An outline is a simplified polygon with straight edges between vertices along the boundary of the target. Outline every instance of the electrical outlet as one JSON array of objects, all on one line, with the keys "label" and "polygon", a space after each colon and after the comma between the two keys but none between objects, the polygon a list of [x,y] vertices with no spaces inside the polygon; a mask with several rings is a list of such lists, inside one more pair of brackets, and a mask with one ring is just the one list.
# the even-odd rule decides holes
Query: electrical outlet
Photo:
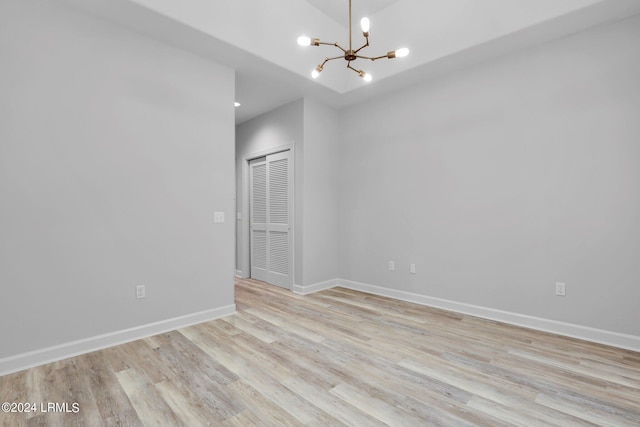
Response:
[{"label": "electrical outlet", "polygon": [[224,212],[214,212],[214,223],[224,223],[225,221],[225,217]]},{"label": "electrical outlet", "polygon": [[566,283],[556,282],[555,293],[558,296],[566,296]]},{"label": "electrical outlet", "polygon": [[137,285],[136,288],[136,297],[137,299],[141,299],[146,297],[146,292],[145,285]]},{"label": "electrical outlet", "polygon": [[390,271],[394,271],[395,269],[395,262],[393,261],[389,261],[389,269]]},{"label": "electrical outlet", "polygon": [[415,264],[410,264],[410,273],[412,274],[416,274],[416,268]]}]

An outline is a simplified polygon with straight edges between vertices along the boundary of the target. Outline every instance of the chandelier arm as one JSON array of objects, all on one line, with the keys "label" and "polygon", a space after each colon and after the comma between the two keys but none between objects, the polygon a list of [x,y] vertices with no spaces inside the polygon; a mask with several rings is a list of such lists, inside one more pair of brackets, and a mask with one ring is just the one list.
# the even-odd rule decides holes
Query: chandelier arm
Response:
[{"label": "chandelier arm", "polygon": [[369,41],[367,36],[366,41],[366,43],[356,50],[355,49],[354,54],[356,54],[361,50],[364,48],[369,46]]},{"label": "chandelier arm", "polygon": [[370,57],[357,55],[358,58],[364,59],[368,59],[372,61],[378,60],[379,59],[388,58],[388,55],[384,55],[376,57]]},{"label": "chandelier arm", "polygon": [[351,66],[350,63],[352,61],[349,61],[347,65],[347,68],[352,70],[359,74],[361,73],[361,70],[359,70]]},{"label": "chandelier arm", "polygon": [[328,58],[330,57],[325,58],[325,59],[321,65],[322,68],[327,62],[337,59],[342,59],[345,57],[342,55],[334,57]]},{"label": "chandelier arm", "polygon": [[331,43],[327,42],[323,42],[318,40],[317,41],[315,45],[317,46],[322,45],[334,46],[336,47],[345,53],[347,52],[347,50],[340,46],[338,42]]},{"label": "chandelier arm", "polygon": [[339,48],[342,52],[346,54],[347,52],[347,50],[345,49],[336,42],[336,43],[332,44],[336,47]]},{"label": "chandelier arm", "polygon": [[319,45],[323,45],[336,46],[339,44],[336,42],[333,43],[327,42],[318,41],[317,44]]}]

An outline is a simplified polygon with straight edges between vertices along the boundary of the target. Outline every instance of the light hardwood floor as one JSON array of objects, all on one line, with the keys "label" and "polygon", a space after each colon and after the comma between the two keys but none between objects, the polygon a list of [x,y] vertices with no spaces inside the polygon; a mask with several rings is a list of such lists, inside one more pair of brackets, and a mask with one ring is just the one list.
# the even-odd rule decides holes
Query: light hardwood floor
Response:
[{"label": "light hardwood floor", "polygon": [[339,288],[304,297],[257,281],[239,280],[236,287],[237,315],[232,316],[17,373],[0,378],[0,402],[78,402],[79,413],[0,414],[0,426],[40,425],[127,425],[244,426],[248,425],[451,426],[640,426],[640,353],[632,352],[516,327]]}]

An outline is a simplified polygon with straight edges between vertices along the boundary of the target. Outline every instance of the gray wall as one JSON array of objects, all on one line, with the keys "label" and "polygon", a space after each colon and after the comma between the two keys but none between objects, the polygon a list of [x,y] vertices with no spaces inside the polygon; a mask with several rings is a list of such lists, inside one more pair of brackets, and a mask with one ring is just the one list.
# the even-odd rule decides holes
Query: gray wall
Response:
[{"label": "gray wall", "polygon": [[337,112],[312,100],[305,98],[285,105],[261,116],[238,125],[236,132],[236,152],[237,210],[243,214],[237,228],[236,269],[245,277],[249,277],[249,203],[246,160],[252,154],[262,154],[286,146],[292,146],[295,154],[294,215],[294,231],[295,259],[294,284],[306,286],[337,278],[337,196],[336,152],[339,145]]},{"label": "gray wall", "polygon": [[[234,70],[63,8],[58,2],[23,0],[0,1],[0,249],[0,358],[232,304],[233,300],[234,159]],[[136,300],[134,287],[139,283],[147,286],[147,299]],[[224,224],[213,224],[213,211],[224,211],[228,219]]]},{"label": "gray wall", "polygon": [[[640,188],[640,18],[634,18],[481,64],[385,98],[343,111],[341,125],[342,141],[339,196],[340,278],[471,304],[640,336],[638,305],[640,301]],[[567,282],[567,297],[554,296],[555,281]],[[409,263],[417,264],[417,275],[409,275]],[[388,260],[397,262],[397,271],[388,271]]]},{"label": "gray wall", "polygon": [[336,156],[340,146],[340,136],[338,128],[338,112],[306,97],[304,103],[304,187],[303,191],[304,219],[304,251],[303,255],[304,275],[300,285],[307,286],[336,278],[338,270],[338,220],[339,216],[337,195],[338,187],[338,160]]}]

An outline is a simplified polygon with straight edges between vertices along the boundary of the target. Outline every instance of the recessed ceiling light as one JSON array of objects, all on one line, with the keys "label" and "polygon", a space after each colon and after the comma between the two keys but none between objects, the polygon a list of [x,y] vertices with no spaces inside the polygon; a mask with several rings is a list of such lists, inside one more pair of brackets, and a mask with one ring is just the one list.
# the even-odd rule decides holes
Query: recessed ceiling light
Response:
[{"label": "recessed ceiling light", "polygon": [[235,103],[234,101],[234,106],[237,107],[241,106],[241,104],[240,103],[236,101]]}]

